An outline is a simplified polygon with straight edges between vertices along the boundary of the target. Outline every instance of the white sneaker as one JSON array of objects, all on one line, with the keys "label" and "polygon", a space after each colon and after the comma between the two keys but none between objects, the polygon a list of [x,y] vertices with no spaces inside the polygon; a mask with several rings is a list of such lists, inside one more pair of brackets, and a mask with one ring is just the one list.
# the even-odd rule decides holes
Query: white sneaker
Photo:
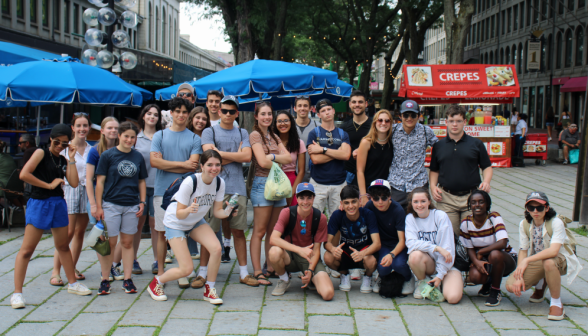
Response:
[{"label": "white sneaker", "polygon": [[414,292],[415,288],[415,282],[413,277],[411,275],[411,277],[408,281],[404,282],[402,289],[402,294],[405,295],[409,295]]},{"label": "white sneaker", "polygon": [[341,274],[339,272],[332,269],[331,270],[331,277],[336,278],[340,278]]},{"label": "white sneaker", "polygon": [[372,291],[375,293],[379,293],[381,284],[381,279],[378,277],[373,277],[372,275]]},{"label": "white sneaker", "polygon": [[350,291],[351,287],[350,282],[350,276],[348,273],[347,275],[341,274],[340,277],[340,284],[339,289],[342,291]]},{"label": "white sneaker", "polygon": [[550,137],[549,136],[548,141],[551,141],[553,139]]},{"label": "white sneaker", "polygon": [[362,286],[361,284],[360,291],[362,293],[371,293],[373,290],[371,283],[371,277],[365,276],[363,278]]},{"label": "white sneaker", "polygon": [[93,294],[91,290],[90,290],[84,285],[79,282],[77,282],[72,286],[73,285],[68,285],[68,293],[84,296]]},{"label": "white sneaker", "polygon": [[167,250],[165,261],[165,263],[172,263],[173,256],[171,251],[169,250]]},{"label": "white sneaker", "polygon": [[[419,290],[421,286],[421,283],[423,283],[427,280],[425,279],[421,280],[418,280],[416,283],[415,290],[414,288],[413,296],[415,299],[419,299],[419,300],[423,299],[423,298],[420,291]],[[403,288],[404,290],[404,285]]]},{"label": "white sneaker", "polygon": [[22,295],[22,293],[14,293],[11,297],[10,302],[13,309],[18,309],[25,308],[25,302],[26,302]]},{"label": "white sneaker", "polygon": [[360,269],[352,269],[350,273],[351,279],[352,280],[357,281],[361,279]]}]

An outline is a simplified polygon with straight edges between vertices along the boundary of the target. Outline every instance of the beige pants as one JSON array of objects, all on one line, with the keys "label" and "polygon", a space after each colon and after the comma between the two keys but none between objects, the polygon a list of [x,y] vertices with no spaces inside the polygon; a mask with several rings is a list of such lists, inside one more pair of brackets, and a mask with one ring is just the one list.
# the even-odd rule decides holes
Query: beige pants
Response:
[{"label": "beige pants", "polygon": [[[538,283],[541,279],[545,278],[545,270],[543,264],[543,260],[540,260],[529,263],[523,274],[524,285],[524,289],[527,290]],[[555,263],[561,275],[567,274],[567,262],[565,257],[563,254],[559,253],[556,257],[552,259]],[[506,286],[512,286],[516,280],[513,273],[507,278]]]},{"label": "beige pants", "polygon": [[444,191],[442,193],[442,200],[437,203],[437,209],[441,210],[447,214],[452,224],[455,235],[460,235],[460,225],[461,221],[466,217],[471,214],[471,210],[469,210],[467,202],[469,194],[462,196],[456,196]]},{"label": "beige pants", "polygon": [[345,181],[339,185],[321,185],[319,184],[311,178],[310,183],[314,186],[316,195],[314,202],[314,207],[318,209],[322,212],[324,211],[325,207],[327,207],[329,217],[335,210],[339,209],[340,203],[340,193],[343,188],[347,185]]}]

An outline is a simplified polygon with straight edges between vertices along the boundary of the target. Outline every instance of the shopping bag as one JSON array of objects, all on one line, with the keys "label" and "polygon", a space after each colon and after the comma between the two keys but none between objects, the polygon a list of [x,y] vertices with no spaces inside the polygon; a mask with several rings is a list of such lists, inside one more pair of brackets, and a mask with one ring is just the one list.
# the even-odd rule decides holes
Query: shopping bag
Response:
[{"label": "shopping bag", "polygon": [[569,153],[569,163],[572,164],[577,164],[579,160],[579,149],[571,149]]},{"label": "shopping bag", "polygon": [[266,200],[273,201],[277,201],[282,199],[292,197],[292,188],[289,180],[287,176],[282,170],[277,163],[274,162],[267,178],[264,191],[264,196]]}]

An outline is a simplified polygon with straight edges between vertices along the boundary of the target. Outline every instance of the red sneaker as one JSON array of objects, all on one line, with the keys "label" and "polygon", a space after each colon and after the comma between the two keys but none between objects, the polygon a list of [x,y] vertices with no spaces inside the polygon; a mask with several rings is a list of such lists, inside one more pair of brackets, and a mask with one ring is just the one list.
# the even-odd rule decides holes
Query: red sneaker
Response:
[{"label": "red sneaker", "polygon": [[204,300],[208,301],[213,304],[222,304],[223,300],[220,298],[218,296],[215,288],[210,288],[209,284],[205,284],[205,292],[203,298]]},{"label": "red sneaker", "polygon": [[148,291],[151,296],[153,300],[160,301],[166,301],[167,297],[164,293],[163,289],[163,285],[159,283],[155,277],[154,277],[148,287]]}]

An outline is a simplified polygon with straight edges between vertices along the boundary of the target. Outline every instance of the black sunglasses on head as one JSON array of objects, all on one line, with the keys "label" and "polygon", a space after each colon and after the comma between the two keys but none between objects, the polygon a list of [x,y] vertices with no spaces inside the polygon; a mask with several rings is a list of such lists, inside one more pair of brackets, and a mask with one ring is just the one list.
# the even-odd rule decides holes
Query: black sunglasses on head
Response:
[{"label": "black sunglasses on head", "polygon": [[402,118],[407,119],[409,118],[407,117],[413,118],[411,119],[416,119],[418,115],[416,112],[405,112],[401,114]]},{"label": "black sunglasses on head", "polygon": [[526,205],[526,209],[530,212],[534,212],[536,209],[539,212],[543,212],[545,209],[545,205],[540,205],[536,206],[530,205]]},{"label": "black sunglasses on head", "polygon": [[223,114],[227,114],[227,113],[231,115],[235,115],[237,112],[237,110],[233,109],[221,109],[221,113]]}]

